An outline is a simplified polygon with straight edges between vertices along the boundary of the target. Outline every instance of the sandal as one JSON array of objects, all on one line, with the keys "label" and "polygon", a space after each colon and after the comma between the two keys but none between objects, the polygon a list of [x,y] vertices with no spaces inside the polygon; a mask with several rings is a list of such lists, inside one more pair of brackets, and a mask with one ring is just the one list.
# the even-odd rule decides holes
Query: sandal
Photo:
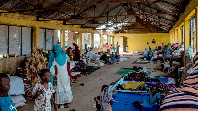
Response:
[{"label": "sandal", "polygon": [[69,108],[71,106],[64,106],[64,108]]},{"label": "sandal", "polygon": [[71,106],[68,106],[60,105],[59,108],[69,108]]}]

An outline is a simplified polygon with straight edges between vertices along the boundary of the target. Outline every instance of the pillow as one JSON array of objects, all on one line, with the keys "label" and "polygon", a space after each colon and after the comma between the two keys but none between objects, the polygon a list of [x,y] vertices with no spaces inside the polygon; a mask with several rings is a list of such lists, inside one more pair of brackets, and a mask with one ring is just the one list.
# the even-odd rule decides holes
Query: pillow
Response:
[{"label": "pillow", "polygon": [[25,98],[21,95],[16,95],[18,96],[10,96],[14,104],[22,102],[26,102]]},{"label": "pillow", "polygon": [[11,95],[18,95],[25,94],[24,88],[24,84],[22,78],[15,76],[10,76],[10,86],[11,84],[10,89],[8,94]]},{"label": "pillow", "polygon": [[22,102],[15,104],[15,106],[16,108],[22,106],[26,105],[25,104],[24,102]]}]

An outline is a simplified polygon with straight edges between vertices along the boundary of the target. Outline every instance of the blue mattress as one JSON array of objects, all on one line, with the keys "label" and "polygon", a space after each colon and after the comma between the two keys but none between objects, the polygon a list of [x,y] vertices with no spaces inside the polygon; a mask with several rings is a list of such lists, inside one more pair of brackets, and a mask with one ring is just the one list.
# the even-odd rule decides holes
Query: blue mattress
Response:
[{"label": "blue mattress", "polygon": [[[158,78],[159,81],[160,79],[162,83],[168,83],[168,78]],[[126,80],[124,78],[124,81],[132,81],[134,80]],[[139,80],[135,80],[134,81],[139,82]],[[154,77],[153,79],[155,79]],[[156,83],[158,83],[157,81]]]},{"label": "blue mattress", "polygon": [[[115,94],[113,94],[113,97],[114,101],[112,106],[112,110],[115,111],[140,111],[138,106],[134,105],[133,106],[133,102],[137,101],[137,100],[141,102],[145,100],[145,99],[149,97],[150,96],[146,94],[142,95],[140,94],[124,93],[118,92]],[[157,106],[156,104],[152,107],[154,108],[150,108],[144,107],[143,106],[142,111],[157,111],[159,110],[155,107]]]}]

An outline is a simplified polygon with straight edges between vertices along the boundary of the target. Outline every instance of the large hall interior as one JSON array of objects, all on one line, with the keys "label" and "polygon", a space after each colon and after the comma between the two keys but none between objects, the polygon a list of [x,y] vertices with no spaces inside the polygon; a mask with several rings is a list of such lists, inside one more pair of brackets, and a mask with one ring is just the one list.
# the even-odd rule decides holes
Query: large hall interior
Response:
[{"label": "large hall interior", "polygon": [[198,0],[1,0],[0,3],[0,111],[102,111],[198,111]]}]

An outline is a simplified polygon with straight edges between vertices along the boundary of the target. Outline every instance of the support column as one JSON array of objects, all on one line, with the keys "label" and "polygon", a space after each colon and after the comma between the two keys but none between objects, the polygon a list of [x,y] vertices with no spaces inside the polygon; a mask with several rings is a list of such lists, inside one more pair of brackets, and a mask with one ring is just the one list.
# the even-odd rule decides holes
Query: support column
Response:
[{"label": "support column", "polygon": [[103,32],[101,30],[100,39],[101,37],[100,42],[100,47],[101,45],[100,49],[101,47],[103,51]]},{"label": "support column", "polygon": [[92,43],[92,47],[94,51],[94,33],[91,33]]},{"label": "support column", "polygon": [[178,29],[178,44],[179,46],[178,47],[182,46],[181,45],[181,40],[182,36],[181,31],[181,26],[179,26]]},{"label": "support column", "polygon": [[33,28],[33,50],[37,50],[35,49],[39,48],[39,26],[37,26]]},{"label": "support column", "polygon": [[178,42],[178,27],[176,30],[176,41],[174,42]]},{"label": "support column", "polygon": [[176,28],[174,31],[174,38],[172,44],[175,42],[176,38]]},{"label": "support column", "polygon": [[60,45],[62,48],[64,52],[65,50],[65,30],[63,29],[62,28],[61,33],[60,37],[61,36],[60,41]]},{"label": "support column", "polygon": [[80,53],[82,54],[82,32],[79,32],[78,41],[78,45],[80,49]]},{"label": "support column", "polygon": [[185,26],[184,30],[184,34],[183,34],[185,38],[184,38],[184,50],[183,63],[184,65],[183,66],[187,65],[186,64],[186,52],[187,54],[186,45],[186,37],[185,37],[186,35],[185,36],[186,33],[185,27],[186,28],[185,24],[186,26],[185,22],[187,21],[184,21],[184,28]]},{"label": "support column", "polygon": [[108,44],[110,47],[110,36],[111,36],[109,32],[108,39]]}]

